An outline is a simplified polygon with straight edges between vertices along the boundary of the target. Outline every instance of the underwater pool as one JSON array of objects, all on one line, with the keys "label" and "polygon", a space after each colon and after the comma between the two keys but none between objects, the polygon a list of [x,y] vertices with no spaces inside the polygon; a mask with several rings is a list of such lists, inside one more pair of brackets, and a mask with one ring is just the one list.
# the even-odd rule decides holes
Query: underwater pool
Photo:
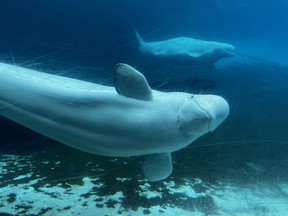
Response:
[{"label": "underwater pool", "polygon": [[[283,0],[272,3],[259,1],[211,0],[204,2],[199,0],[169,1],[95,1],[57,0],[36,2],[32,0],[21,2],[11,0],[0,3],[0,207],[0,215],[46,215],[122,216],[147,215],[239,216],[244,215],[278,216],[287,214],[288,206],[288,51],[286,20],[288,4]],[[217,95],[227,101],[229,108],[218,98],[199,99],[197,95]],[[114,67],[118,63],[128,64],[136,69],[123,68]],[[22,68],[32,69],[23,73]],[[39,71],[47,73],[40,75]]]}]

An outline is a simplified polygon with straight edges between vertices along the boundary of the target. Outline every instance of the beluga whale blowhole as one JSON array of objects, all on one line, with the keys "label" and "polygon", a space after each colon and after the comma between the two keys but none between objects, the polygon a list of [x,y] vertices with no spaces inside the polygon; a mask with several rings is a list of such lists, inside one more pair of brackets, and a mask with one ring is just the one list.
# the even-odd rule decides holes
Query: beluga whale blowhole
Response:
[{"label": "beluga whale blowhole", "polygon": [[136,38],[138,42],[139,51],[143,56],[150,57],[151,60],[159,61],[172,62],[179,62],[187,64],[203,64],[212,65],[220,59],[234,56],[235,48],[232,44],[225,43],[213,41],[206,41],[193,38],[189,37],[181,37],[169,38],[165,40],[155,41],[146,42],[140,35],[137,30],[135,32]]},{"label": "beluga whale blowhole", "polygon": [[74,148],[90,153],[107,156],[120,157],[147,155],[147,159],[143,164],[143,170],[147,180],[156,181],[167,178],[172,173],[172,164],[171,153],[186,147],[199,137],[210,131],[214,131],[226,118],[229,112],[229,105],[222,97],[214,95],[198,95],[181,92],[173,92],[165,93],[151,89],[143,74],[126,64],[121,63],[116,65],[114,75],[114,87],[102,85],[45,73],[8,64],[0,63],[0,115],[12,120],[37,132]]}]

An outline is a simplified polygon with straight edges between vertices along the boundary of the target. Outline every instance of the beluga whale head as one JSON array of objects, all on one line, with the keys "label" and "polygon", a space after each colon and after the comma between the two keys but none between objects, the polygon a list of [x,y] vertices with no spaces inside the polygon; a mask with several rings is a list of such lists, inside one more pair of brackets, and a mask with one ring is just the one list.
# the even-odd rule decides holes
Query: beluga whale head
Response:
[{"label": "beluga whale head", "polygon": [[214,95],[192,95],[191,100],[183,102],[178,112],[178,117],[180,128],[184,133],[191,134],[191,136],[198,134],[203,134],[214,131],[224,120],[227,116],[229,112],[229,106],[227,102],[222,97]]},{"label": "beluga whale head", "polygon": [[217,58],[221,57],[223,58],[227,57],[231,57],[235,55],[235,47],[233,45],[225,43],[221,43],[221,44],[217,42],[213,42],[210,43],[212,44],[214,43],[214,46],[212,45],[211,46],[213,50],[213,52],[210,52],[214,55],[212,56],[217,56]]},{"label": "beluga whale head", "polygon": [[162,92],[151,89],[144,75],[129,65],[121,63],[116,65],[114,72],[114,87],[101,85],[83,81],[45,73],[16,66],[0,63],[0,115],[12,120],[46,136],[77,149],[94,154],[116,157],[123,157],[148,155],[143,165],[144,174],[149,181],[157,181],[167,178],[172,173],[172,164],[171,153],[186,147],[199,137],[210,131],[214,131],[224,120],[229,114],[229,105],[222,97],[214,95],[199,95],[182,92]]}]

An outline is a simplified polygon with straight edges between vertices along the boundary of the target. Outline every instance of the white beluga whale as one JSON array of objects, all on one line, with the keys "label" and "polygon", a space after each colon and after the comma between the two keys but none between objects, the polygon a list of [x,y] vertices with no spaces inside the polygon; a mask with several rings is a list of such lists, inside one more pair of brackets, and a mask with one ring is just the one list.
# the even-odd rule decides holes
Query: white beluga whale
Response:
[{"label": "white beluga whale", "polygon": [[164,179],[172,173],[172,164],[171,153],[187,146],[196,139],[204,134],[217,128],[229,114],[229,105],[222,97],[214,95],[196,95],[180,92],[165,93],[151,89],[144,76],[131,66],[124,64],[117,64],[115,68],[114,79],[115,88],[41,72],[12,65],[0,63],[0,115],[12,120],[46,136],[77,149],[90,153],[107,156],[121,157],[149,155],[143,165],[143,171],[148,180],[155,181]]},{"label": "white beluga whale", "polygon": [[145,56],[157,61],[161,60],[167,62],[176,62],[188,64],[202,64],[213,65],[217,61],[223,58],[230,57],[234,55],[235,48],[232,44],[218,42],[214,41],[208,41],[200,40],[188,37],[181,37],[171,38],[166,40],[158,41],[147,42],[143,40],[139,33],[135,31],[136,36],[139,46],[140,53]]}]

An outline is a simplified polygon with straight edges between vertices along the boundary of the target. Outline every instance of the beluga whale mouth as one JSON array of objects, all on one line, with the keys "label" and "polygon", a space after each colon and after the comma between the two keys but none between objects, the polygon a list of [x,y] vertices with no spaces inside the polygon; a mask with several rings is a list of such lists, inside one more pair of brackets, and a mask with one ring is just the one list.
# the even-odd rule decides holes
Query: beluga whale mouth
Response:
[{"label": "beluga whale mouth", "polygon": [[102,85],[45,73],[8,64],[0,63],[0,115],[12,120],[50,138],[82,151],[105,156],[120,157],[147,155],[147,159],[143,164],[144,174],[149,181],[157,181],[167,178],[172,172],[172,162],[171,153],[185,147],[209,131],[213,131],[222,123],[229,113],[229,105],[222,97],[214,95],[197,95],[181,92],[173,92],[165,93],[151,89],[144,75],[129,65],[121,63],[116,65],[114,72],[114,87]]}]

